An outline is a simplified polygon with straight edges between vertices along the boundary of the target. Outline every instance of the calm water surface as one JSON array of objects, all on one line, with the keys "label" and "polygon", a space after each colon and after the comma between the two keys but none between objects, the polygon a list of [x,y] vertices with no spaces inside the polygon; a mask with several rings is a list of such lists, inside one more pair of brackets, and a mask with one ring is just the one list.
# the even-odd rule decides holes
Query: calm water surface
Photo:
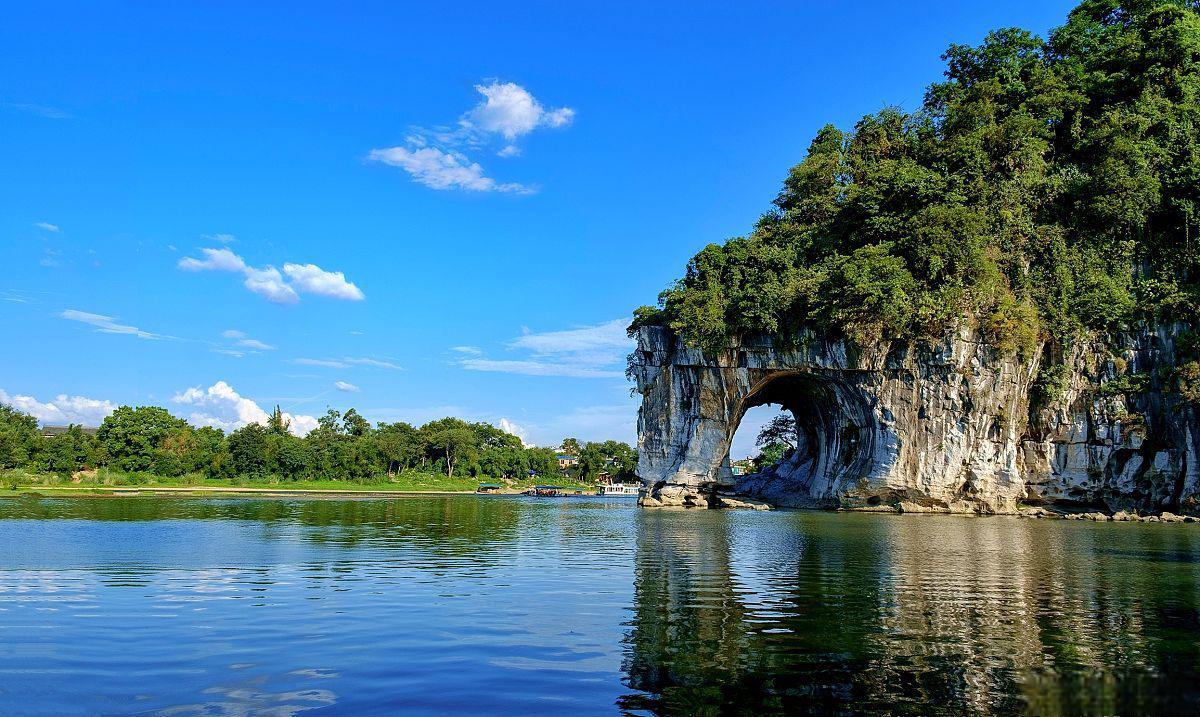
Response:
[{"label": "calm water surface", "polygon": [[1109,524],[993,518],[785,513],[638,511],[629,499],[538,499],[468,496],[387,500],[98,499],[0,500],[0,714],[318,715],[323,714],[696,714],[798,712],[945,714],[1196,712],[1200,699],[1200,525]]}]

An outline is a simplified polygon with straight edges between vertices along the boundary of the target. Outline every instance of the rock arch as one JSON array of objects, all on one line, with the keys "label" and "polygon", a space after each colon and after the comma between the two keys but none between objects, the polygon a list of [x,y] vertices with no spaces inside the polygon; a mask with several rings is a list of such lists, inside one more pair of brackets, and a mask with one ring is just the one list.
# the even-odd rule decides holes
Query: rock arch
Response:
[{"label": "rock arch", "polygon": [[735,413],[736,420],[730,423],[724,461],[729,460],[729,444],[747,411],[763,404],[777,404],[792,414],[796,422],[796,447],[781,463],[763,472],[737,480],[735,488],[775,502],[798,502],[820,506],[836,505],[835,496],[864,477],[886,469],[895,454],[889,450],[896,445],[896,437],[891,428],[876,420],[869,397],[860,388],[837,377],[809,371],[763,369],[764,377],[749,389]]},{"label": "rock arch", "polygon": [[[769,337],[744,340],[713,357],[686,346],[663,327],[643,327],[637,333],[638,349],[631,357],[631,373],[643,398],[639,416],[639,474],[643,481],[642,505],[708,507],[715,491],[733,490],[783,506],[868,508],[900,507],[969,512],[1012,512],[1024,491],[1017,466],[1023,423],[996,419],[1008,409],[1015,415],[1025,414],[1032,367],[1009,363],[987,366],[979,358],[980,344],[969,340],[950,341],[944,346],[921,350],[886,346],[877,351],[850,351],[844,344],[802,336],[795,347],[780,348]],[[802,447],[775,469],[735,482],[727,458],[735,429],[748,408],[771,401],[792,409],[802,432]]]},{"label": "rock arch", "polygon": [[[664,327],[646,326],[636,331],[637,349],[630,357],[630,373],[641,396],[638,447],[643,506],[710,506],[715,491],[733,491],[783,506],[972,513],[1014,513],[1021,501],[1146,510],[1200,511],[1200,408],[1161,388],[1130,395],[1098,389],[1126,372],[1152,377],[1161,365],[1173,366],[1177,329],[1145,330],[1077,346],[1066,360],[1065,390],[1051,402],[1030,410],[1030,394],[1040,360],[999,355],[967,327],[935,343],[880,343],[860,350],[804,332],[784,347],[765,337],[744,338],[711,355],[686,346]],[[771,401],[791,409],[801,427],[801,448],[773,470],[735,481],[727,458],[733,435],[747,408]]]}]

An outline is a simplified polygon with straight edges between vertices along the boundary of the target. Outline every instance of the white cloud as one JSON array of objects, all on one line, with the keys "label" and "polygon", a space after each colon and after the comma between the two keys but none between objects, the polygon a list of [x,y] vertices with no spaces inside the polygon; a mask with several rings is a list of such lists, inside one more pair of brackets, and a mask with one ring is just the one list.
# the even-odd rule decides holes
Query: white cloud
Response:
[{"label": "white cloud", "polygon": [[467,345],[459,346],[452,347],[452,350],[459,353],[475,356],[481,355],[483,352],[479,347]]},{"label": "white cloud", "polygon": [[500,134],[509,142],[540,127],[561,127],[571,123],[575,111],[567,107],[548,111],[524,88],[514,83],[493,82],[487,85],[476,85],[475,89],[485,97],[459,123],[487,132]]},{"label": "white cloud", "polygon": [[246,268],[244,286],[249,290],[275,303],[290,304],[298,302],[300,297],[292,287],[285,283],[279,271],[273,267],[262,269]]},{"label": "white cloud", "polygon": [[205,259],[196,259],[188,256],[180,259],[177,265],[180,269],[187,271],[216,271],[243,272],[248,268],[242,258],[227,248],[205,248],[200,251],[205,255]]},{"label": "white cloud", "polygon": [[243,331],[230,329],[222,332],[222,336],[225,338],[234,339],[238,339],[245,338],[246,334]]},{"label": "white cloud", "polygon": [[236,239],[234,235],[226,233],[217,233],[219,234],[205,235],[202,236],[203,239],[220,243],[225,244],[233,243]]},{"label": "white cloud", "polygon": [[215,348],[213,351],[220,354],[226,355],[237,358],[241,358],[245,356],[245,352],[232,349],[219,348]]},{"label": "white cloud", "polygon": [[490,177],[485,176],[483,168],[460,152],[442,150],[430,147],[411,149],[399,146],[385,149],[373,149],[368,155],[369,160],[377,161],[403,169],[411,175],[416,182],[431,188],[441,190],[458,188],[472,191],[495,192],[532,193],[533,189],[518,183],[500,183]]},{"label": "white cloud", "polygon": [[71,309],[60,312],[59,317],[68,320],[79,322],[93,326],[97,331],[106,333],[132,335],[142,339],[159,339],[168,337],[140,330],[136,327],[119,323],[112,317]]},{"label": "white cloud", "polygon": [[334,387],[338,390],[344,392],[360,392],[361,390],[358,386],[344,381],[339,380],[334,382]]},{"label": "white cloud", "polygon": [[499,419],[498,427],[505,432],[517,436],[521,441],[522,445],[526,446],[530,446],[528,429],[503,417]]},{"label": "white cloud", "polygon": [[43,425],[54,425],[77,424],[90,427],[98,426],[103,419],[116,410],[117,405],[109,401],[77,396],[58,395],[51,402],[41,402],[32,396],[24,395],[11,395],[0,388],[0,403],[4,403],[33,416]]},{"label": "white cloud", "polygon": [[343,272],[332,272],[326,271],[313,264],[299,264],[285,263],[283,269],[284,273],[292,280],[294,286],[301,291],[330,297],[357,301],[365,298],[363,292],[354,284],[346,280]]},{"label": "white cloud", "polygon": [[492,359],[477,355],[460,359],[460,365],[465,369],[477,371],[510,373],[537,376],[554,376],[584,378],[616,378],[624,376],[624,359],[633,346],[625,331],[626,320],[616,319],[602,324],[566,330],[537,333],[528,332],[507,344],[510,349],[524,351],[530,355],[517,359]]},{"label": "white cloud", "polygon": [[[227,431],[235,430],[251,423],[267,424],[270,415],[251,399],[242,396],[224,381],[218,381],[206,389],[198,387],[189,388],[175,395],[172,400],[178,404],[188,406],[194,409],[187,418],[193,425],[217,427]],[[313,416],[285,414],[283,418],[290,423],[290,431],[296,435],[304,435],[318,424]]]},{"label": "white cloud", "polygon": [[34,226],[42,229],[49,232],[58,233],[61,231],[59,226],[48,222],[39,222],[34,222]]},{"label": "white cloud", "polygon": [[526,89],[514,83],[494,81],[474,87],[484,97],[478,104],[459,118],[456,128],[415,128],[402,146],[370,150],[367,159],[398,167],[409,173],[416,182],[437,190],[457,189],[482,192],[531,193],[537,191],[535,187],[518,183],[501,182],[487,175],[484,168],[465,154],[463,150],[485,148],[502,140],[504,146],[495,152],[498,156],[507,158],[519,156],[522,150],[515,141],[539,128],[547,127],[556,128],[569,125],[575,114],[573,109],[564,107],[548,110]]},{"label": "white cloud", "polygon": [[[271,264],[261,268],[248,265],[243,259],[229,248],[202,248],[203,259],[184,257],[177,264],[178,268],[187,271],[220,271],[240,273],[245,277],[243,284],[249,290],[275,303],[292,304],[299,301],[298,291],[347,300],[360,300],[365,298],[361,290],[352,283],[347,281],[343,273],[326,271],[313,264],[301,264],[285,263],[283,274]],[[286,273],[291,283],[284,279]]]}]

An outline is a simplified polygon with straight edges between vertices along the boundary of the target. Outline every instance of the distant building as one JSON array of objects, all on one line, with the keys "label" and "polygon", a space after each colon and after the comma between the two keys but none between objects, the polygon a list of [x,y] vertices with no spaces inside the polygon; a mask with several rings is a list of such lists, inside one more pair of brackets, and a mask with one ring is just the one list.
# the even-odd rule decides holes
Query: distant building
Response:
[{"label": "distant building", "polygon": [[501,492],[502,488],[501,484],[489,483],[481,483],[478,487],[476,493],[497,493]]},{"label": "distant building", "polygon": [[[54,425],[44,425],[41,430],[42,437],[52,437],[65,434],[69,431],[70,426]],[[98,433],[98,428],[92,427],[81,427],[81,431],[85,434],[94,436]]]},{"label": "distant building", "polygon": [[733,476],[739,476],[748,475],[754,472],[755,469],[753,460],[749,459],[745,459],[743,460],[735,461],[731,463],[731,471]]},{"label": "distant building", "polygon": [[578,465],[579,461],[578,456],[569,454],[558,454],[557,457],[558,462],[561,469],[566,469]]}]

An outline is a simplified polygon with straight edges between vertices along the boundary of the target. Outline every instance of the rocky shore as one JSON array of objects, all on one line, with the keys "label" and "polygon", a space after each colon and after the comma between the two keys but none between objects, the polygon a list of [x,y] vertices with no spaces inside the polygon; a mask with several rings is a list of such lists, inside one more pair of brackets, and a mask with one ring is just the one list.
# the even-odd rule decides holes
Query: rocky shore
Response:
[{"label": "rocky shore", "polygon": [[[629,367],[643,401],[639,414],[639,464],[644,506],[720,507],[723,501],[708,498],[716,490],[782,507],[974,514],[1019,514],[1025,505],[1044,505],[1067,514],[1087,505],[1142,515],[1200,514],[1200,406],[1180,393],[1169,380],[1181,360],[1178,339],[1193,328],[1180,324],[1138,328],[1075,345],[1051,389],[1040,381],[1042,352],[1025,359],[997,353],[967,327],[949,335],[940,343],[886,343],[862,348],[804,333],[785,346],[768,337],[747,337],[714,354],[690,348],[664,327],[641,327]],[[797,426],[794,448],[779,464],[753,475],[733,476],[728,451],[745,411],[762,404],[778,405],[794,414]]]}]

